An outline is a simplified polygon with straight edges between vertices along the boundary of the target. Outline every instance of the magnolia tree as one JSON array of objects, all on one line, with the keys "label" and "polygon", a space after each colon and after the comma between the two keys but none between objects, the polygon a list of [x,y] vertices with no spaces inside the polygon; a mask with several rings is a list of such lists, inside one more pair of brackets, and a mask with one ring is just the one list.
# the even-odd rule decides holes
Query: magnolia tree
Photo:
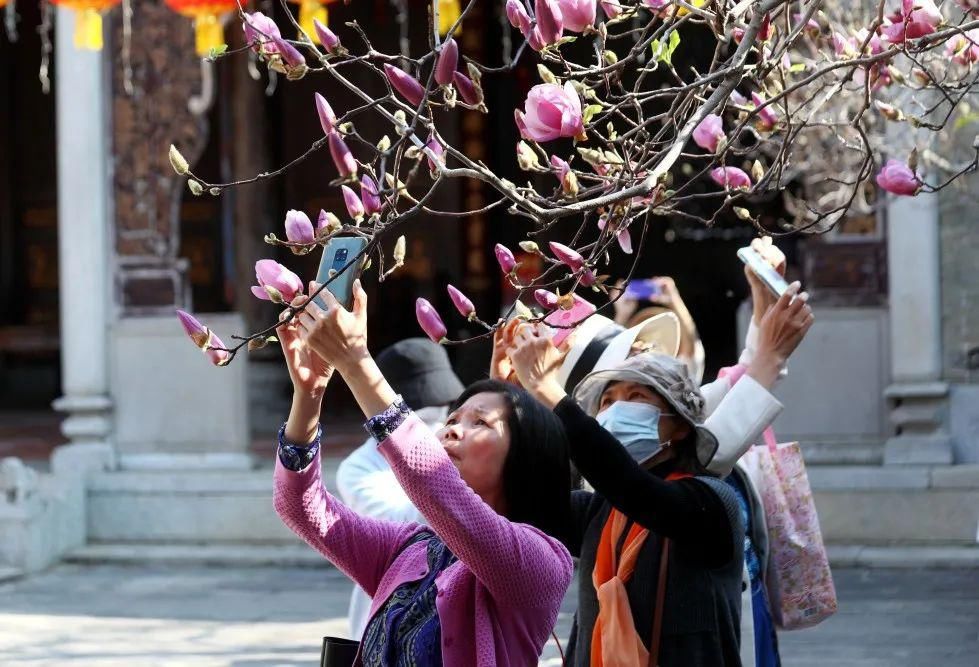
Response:
[{"label": "magnolia tree", "polygon": [[[501,205],[528,230],[520,248],[541,258],[545,270],[522,283],[512,250],[497,244],[496,256],[506,280],[541,309],[531,311],[519,298],[512,309],[517,316],[536,321],[554,309],[571,307],[576,290],[607,292],[602,271],[616,252],[638,257],[651,216],[680,216],[710,224],[730,214],[760,227],[751,204],[764,194],[792,192],[790,231],[825,232],[854,206],[874,206],[882,189],[898,197],[938,190],[977,166],[975,144],[960,165],[932,147],[950,125],[972,122],[967,105],[979,75],[979,0],[947,0],[941,7],[928,0],[880,0],[862,7],[817,0],[534,0],[507,0],[501,7],[516,37],[504,67],[491,68],[466,56],[453,38],[477,0],[471,0],[453,22],[439,16],[440,0],[430,3],[428,52],[414,56],[378,52],[366,28],[352,22],[334,31],[316,22],[314,36],[303,33],[294,19],[287,31],[262,13],[239,13],[248,46],[268,68],[292,80],[322,76],[325,91],[341,85],[363,101],[353,109],[336,109],[319,93],[310,101],[321,121],[323,137],[311,138],[310,151],[329,150],[346,211],[286,212],[283,231],[271,231],[264,240],[303,255],[341,234],[366,238],[366,249],[347,265],[376,266],[381,279],[404,263],[406,225],[424,215],[466,216],[476,211],[436,212],[430,205],[434,191],[448,179],[477,179],[494,189],[497,198],[481,211]],[[488,113],[482,86],[487,77],[507,77],[520,62],[534,62],[540,78],[519,108],[496,110],[512,116],[520,137],[513,157],[523,171],[541,176],[521,184],[508,181],[445,140],[433,112],[440,107],[463,113]],[[271,258],[257,261],[255,297],[286,305],[287,318],[302,310],[303,280]],[[249,335],[236,335],[230,347],[190,315],[179,312],[185,330],[215,365],[227,365],[242,348],[253,349],[272,341],[277,322]],[[219,195],[228,187],[272,177],[299,163],[305,155],[277,170],[231,183],[212,183],[192,170],[174,146],[170,161],[195,195]],[[712,57],[702,66],[676,65],[689,34],[709,35]],[[421,328],[435,341],[446,342],[446,325],[428,302],[419,298],[416,309]],[[492,332],[503,320],[482,321],[466,296],[450,285],[448,291],[461,316]],[[386,85],[383,97],[370,96],[349,80],[349,68],[365,68]],[[534,239],[568,217],[580,224],[566,239],[541,246]],[[360,127],[388,125],[391,131],[376,144],[363,138]],[[397,238],[392,258],[386,262],[380,241]]]}]

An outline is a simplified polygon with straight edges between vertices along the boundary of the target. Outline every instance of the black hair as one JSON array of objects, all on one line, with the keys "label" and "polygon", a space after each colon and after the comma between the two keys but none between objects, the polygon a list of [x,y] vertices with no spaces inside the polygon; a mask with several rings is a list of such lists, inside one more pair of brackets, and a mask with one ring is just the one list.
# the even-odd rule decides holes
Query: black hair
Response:
[{"label": "black hair", "polygon": [[485,393],[499,394],[503,397],[508,409],[507,419],[510,435],[510,441],[502,472],[502,482],[507,518],[512,521],[529,524],[554,537],[560,538],[567,530],[570,517],[571,474],[567,436],[559,418],[522,388],[496,380],[481,380],[467,387],[452,406],[453,411],[474,395]]}]

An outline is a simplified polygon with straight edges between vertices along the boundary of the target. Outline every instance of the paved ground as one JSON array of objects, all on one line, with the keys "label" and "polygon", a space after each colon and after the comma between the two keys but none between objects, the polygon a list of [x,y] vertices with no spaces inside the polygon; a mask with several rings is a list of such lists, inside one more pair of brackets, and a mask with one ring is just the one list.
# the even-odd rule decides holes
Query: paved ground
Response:
[{"label": "paved ground", "polygon": [[[344,632],[348,584],[332,569],[297,569],[247,568],[83,566],[65,565],[38,576],[0,585],[0,665],[71,666],[227,666],[242,667],[316,665],[318,655],[318,636]],[[842,611],[817,629],[782,634],[784,667],[848,666],[857,667],[971,667],[979,663],[979,570],[909,572],[905,570],[837,570],[836,575]],[[566,638],[574,602],[569,595],[557,633]],[[542,664],[559,665],[551,645]]]}]

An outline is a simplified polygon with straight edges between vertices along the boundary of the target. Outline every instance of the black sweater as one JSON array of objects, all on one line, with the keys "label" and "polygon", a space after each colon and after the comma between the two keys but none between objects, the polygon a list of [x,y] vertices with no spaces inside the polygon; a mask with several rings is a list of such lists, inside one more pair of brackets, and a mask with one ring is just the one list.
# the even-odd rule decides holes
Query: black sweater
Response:
[{"label": "black sweater", "polygon": [[592,633],[599,609],[592,578],[601,531],[613,507],[650,531],[626,589],[637,631],[646,646],[650,642],[662,536],[672,539],[660,653],[660,667],[740,665],[739,638],[744,529],[736,496],[726,484],[709,476],[670,481],[663,479],[672,470],[667,463],[647,472],[637,464],[615,438],[581,410],[571,398],[563,399],[555,409],[569,436],[572,461],[597,492],[575,491],[572,500],[572,523],[562,540],[573,556],[579,558],[579,608],[569,644],[568,665],[588,667]]}]

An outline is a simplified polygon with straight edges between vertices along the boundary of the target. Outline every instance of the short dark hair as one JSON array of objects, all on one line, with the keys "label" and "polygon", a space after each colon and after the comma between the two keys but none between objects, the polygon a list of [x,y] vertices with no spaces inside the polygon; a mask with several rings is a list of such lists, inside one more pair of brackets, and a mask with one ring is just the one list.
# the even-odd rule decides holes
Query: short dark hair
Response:
[{"label": "short dark hair", "polygon": [[567,436],[559,418],[522,388],[496,380],[481,380],[467,387],[452,406],[453,411],[474,395],[485,393],[500,394],[508,407],[507,417],[510,435],[509,449],[504,462],[502,485],[507,508],[506,515],[511,521],[529,524],[558,539],[566,533],[570,517],[571,474]]}]

